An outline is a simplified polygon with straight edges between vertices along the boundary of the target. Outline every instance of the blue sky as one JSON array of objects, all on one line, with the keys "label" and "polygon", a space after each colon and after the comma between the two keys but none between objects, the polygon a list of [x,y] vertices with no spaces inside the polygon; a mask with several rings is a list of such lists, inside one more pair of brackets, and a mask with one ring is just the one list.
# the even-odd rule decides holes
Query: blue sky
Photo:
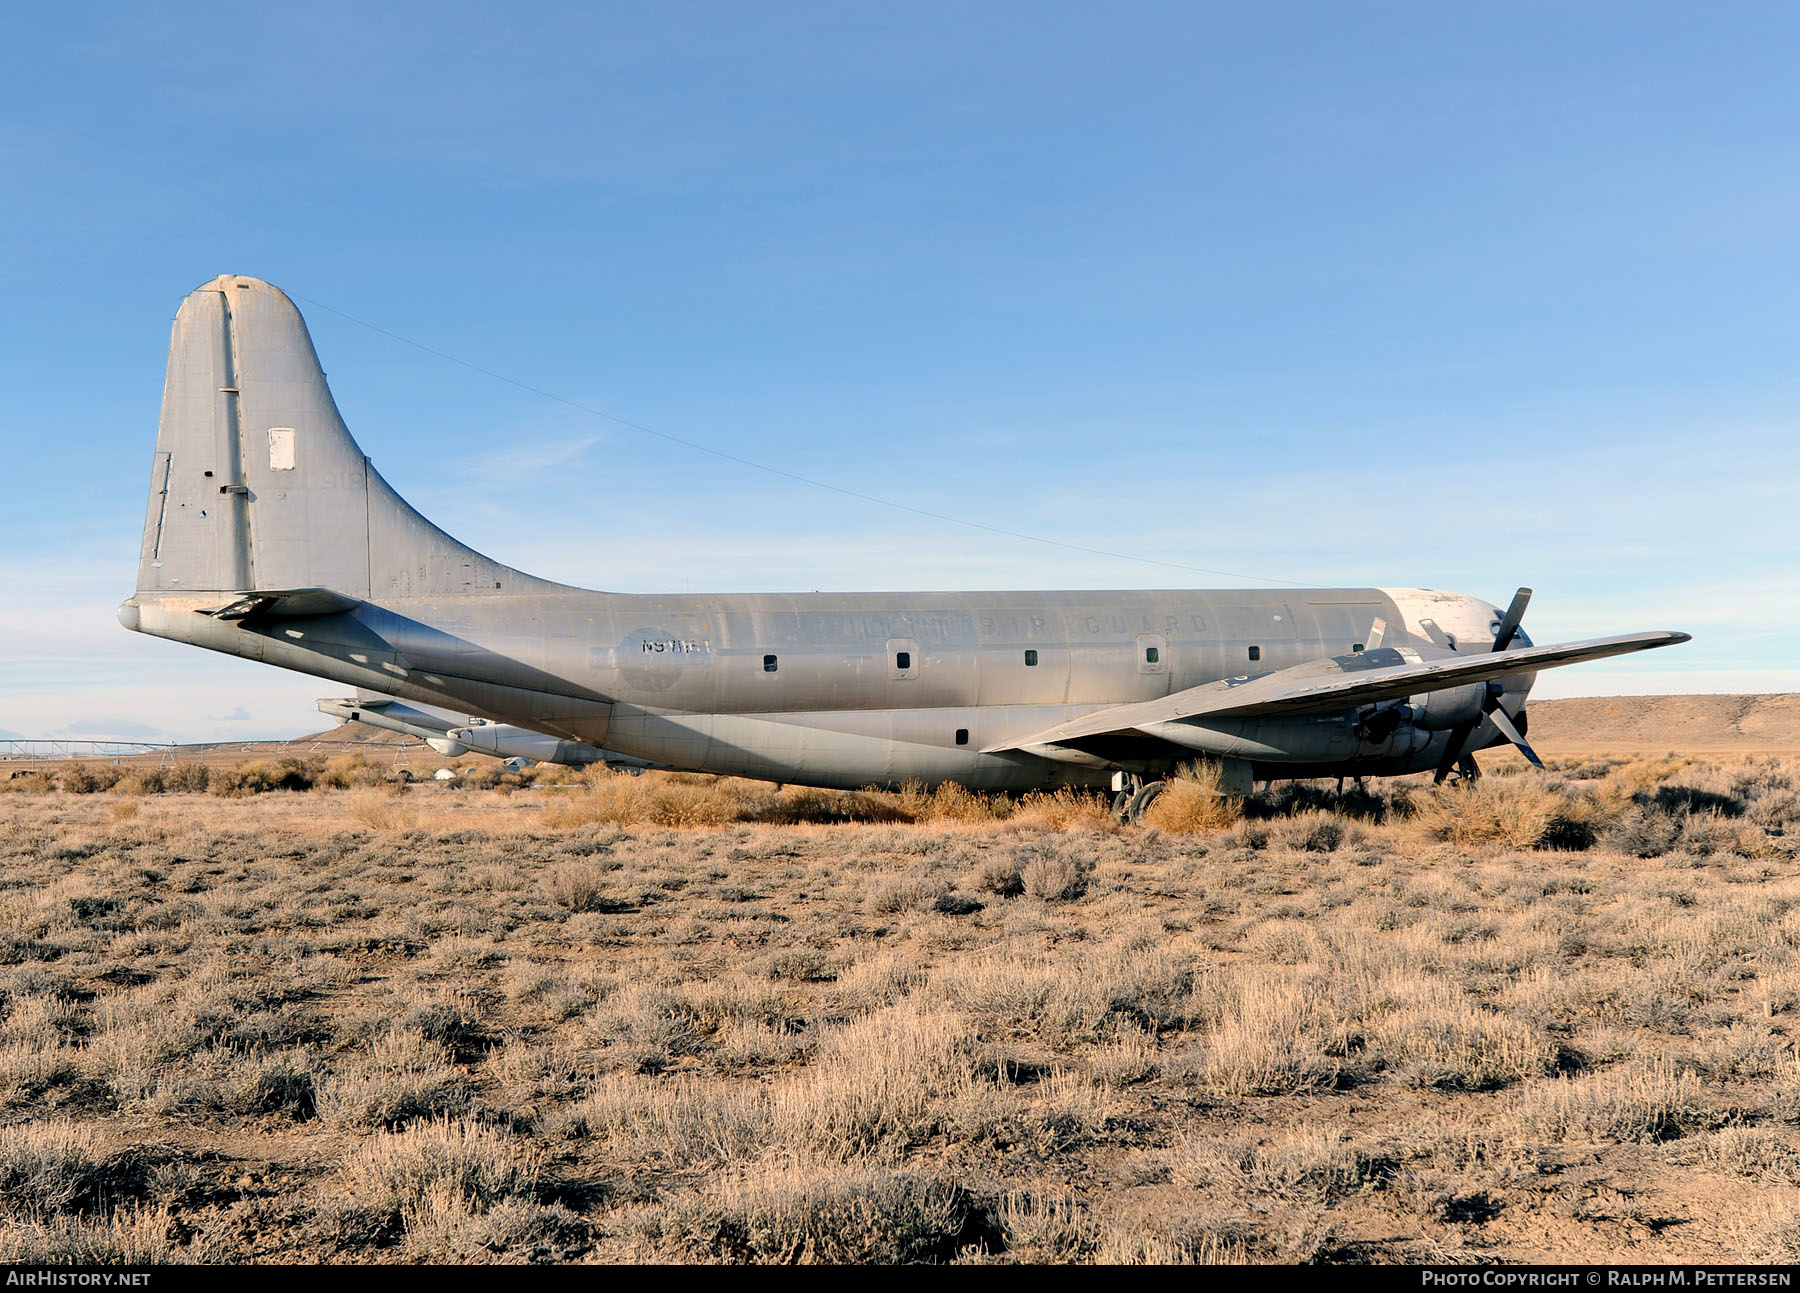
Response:
[{"label": "blue sky", "polygon": [[[0,734],[220,740],[313,731],[329,684],[124,633],[112,615],[132,586],[171,314],[187,290],[220,272],[259,274],[299,296],[346,420],[385,475],[425,513],[474,546],[537,574],[615,590],[1238,586],[1273,580],[1447,587],[1503,602],[1519,583],[1538,589],[1527,624],[1537,641],[1663,626],[1696,634],[1686,648],[1544,675],[1539,695],[1799,688],[1800,334],[1800,11],[1789,5],[653,5],[315,5],[15,6],[0,23],[0,571],[11,626],[0,649]],[[922,509],[1092,548],[1255,578],[1201,574],[982,533],[744,468],[572,409],[393,340],[357,319],[576,403],[781,469]]]}]

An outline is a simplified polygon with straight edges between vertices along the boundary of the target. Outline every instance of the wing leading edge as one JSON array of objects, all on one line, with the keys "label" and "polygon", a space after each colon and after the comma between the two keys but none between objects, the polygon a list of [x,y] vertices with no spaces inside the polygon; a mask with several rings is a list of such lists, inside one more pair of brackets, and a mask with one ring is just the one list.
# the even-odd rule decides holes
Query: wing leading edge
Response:
[{"label": "wing leading edge", "polygon": [[1163,698],[1102,709],[1029,736],[986,748],[988,753],[1055,745],[1085,737],[1127,733],[1147,726],[1205,717],[1234,718],[1326,712],[1685,642],[1691,635],[1672,631],[1651,631],[1566,643],[1423,661],[1416,652],[1385,648],[1308,663],[1267,674],[1227,679],[1194,687]]}]

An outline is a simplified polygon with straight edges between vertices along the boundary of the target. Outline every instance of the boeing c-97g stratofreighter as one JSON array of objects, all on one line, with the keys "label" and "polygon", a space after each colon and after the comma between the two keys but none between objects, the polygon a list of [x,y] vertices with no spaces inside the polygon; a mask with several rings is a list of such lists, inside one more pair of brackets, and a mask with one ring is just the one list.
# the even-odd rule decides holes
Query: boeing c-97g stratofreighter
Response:
[{"label": "boeing c-97g stratofreighter", "polygon": [[1117,810],[1133,817],[1175,766],[1201,758],[1219,763],[1225,788],[1247,790],[1253,780],[1474,771],[1473,752],[1509,740],[1536,762],[1525,740],[1525,700],[1538,670],[1687,641],[1686,634],[1661,630],[1535,647],[1519,627],[1529,589],[1504,610],[1476,598],[1413,588],[683,595],[626,595],[587,591],[522,574],[464,546],[417,514],[376,472],[341,420],[300,313],[285,294],[260,279],[225,275],[190,293],[175,315],[136,593],[119,609],[125,627],[678,768],[840,789],[953,781],[980,791],[1022,791],[1067,785],[1120,791]]}]

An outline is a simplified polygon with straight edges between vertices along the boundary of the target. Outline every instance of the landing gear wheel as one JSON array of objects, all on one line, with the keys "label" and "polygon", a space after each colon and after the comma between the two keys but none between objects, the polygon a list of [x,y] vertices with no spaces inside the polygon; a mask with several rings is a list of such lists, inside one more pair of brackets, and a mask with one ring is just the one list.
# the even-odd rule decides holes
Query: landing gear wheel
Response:
[{"label": "landing gear wheel", "polygon": [[1141,786],[1131,797],[1126,812],[1129,825],[1141,826],[1145,815],[1153,801],[1163,792],[1166,782],[1154,781]]},{"label": "landing gear wheel", "polygon": [[1126,790],[1120,790],[1113,796],[1110,809],[1111,815],[1116,822],[1122,825],[1127,824],[1129,806],[1133,797],[1133,792]]},{"label": "landing gear wheel", "polygon": [[1115,775],[1114,785],[1119,787],[1111,802],[1111,814],[1117,823],[1124,825],[1130,821],[1129,812],[1131,803],[1144,784],[1139,774],[1122,772]]}]

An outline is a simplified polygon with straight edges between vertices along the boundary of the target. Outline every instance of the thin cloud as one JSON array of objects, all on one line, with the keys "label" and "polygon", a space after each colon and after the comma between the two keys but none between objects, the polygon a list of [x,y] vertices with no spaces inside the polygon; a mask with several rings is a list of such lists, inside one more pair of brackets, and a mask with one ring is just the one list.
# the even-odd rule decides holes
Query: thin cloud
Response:
[{"label": "thin cloud", "polygon": [[149,741],[166,739],[167,734],[161,729],[149,724],[117,717],[79,719],[65,726],[59,735],[97,739],[110,739],[134,741]]},{"label": "thin cloud", "polygon": [[547,440],[529,444],[518,444],[467,458],[462,465],[462,474],[491,483],[509,483],[539,475],[577,460],[605,437],[594,435],[575,440]]}]

